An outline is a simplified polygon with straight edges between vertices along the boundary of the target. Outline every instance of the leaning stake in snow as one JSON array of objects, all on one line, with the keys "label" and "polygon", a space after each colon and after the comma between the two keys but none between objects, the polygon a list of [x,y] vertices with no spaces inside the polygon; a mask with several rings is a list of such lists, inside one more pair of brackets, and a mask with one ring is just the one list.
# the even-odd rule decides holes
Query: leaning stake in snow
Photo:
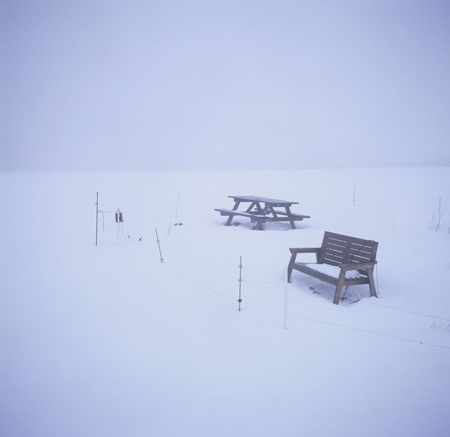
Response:
[{"label": "leaning stake in snow", "polygon": [[156,243],[157,241],[160,255],[160,260],[162,264],[164,260],[163,259],[161,250],[160,246],[160,242],[157,229],[155,227],[155,230],[157,238]]}]

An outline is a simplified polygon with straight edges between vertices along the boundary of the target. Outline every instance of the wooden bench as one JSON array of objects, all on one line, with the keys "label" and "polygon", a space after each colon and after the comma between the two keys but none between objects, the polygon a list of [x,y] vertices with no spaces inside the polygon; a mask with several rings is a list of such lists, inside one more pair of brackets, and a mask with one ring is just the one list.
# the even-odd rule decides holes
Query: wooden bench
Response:
[{"label": "wooden bench", "polygon": [[[340,300],[342,289],[344,286],[368,284],[371,296],[377,297],[373,273],[375,265],[377,264],[376,257],[378,243],[374,241],[361,239],[329,232],[325,232],[322,243],[321,248],[290,248],[291,255],[288,267],[288,281],[291,282],[291,278],[292,270],[296,270],[336,286],[333,303],[337,305]],[[316,263],[305,263],[296,261],[297,255],[304,253],[315,253],[316,257]],[[328,272],[319,271],[321,265],[336,266],[336,277]]]}]

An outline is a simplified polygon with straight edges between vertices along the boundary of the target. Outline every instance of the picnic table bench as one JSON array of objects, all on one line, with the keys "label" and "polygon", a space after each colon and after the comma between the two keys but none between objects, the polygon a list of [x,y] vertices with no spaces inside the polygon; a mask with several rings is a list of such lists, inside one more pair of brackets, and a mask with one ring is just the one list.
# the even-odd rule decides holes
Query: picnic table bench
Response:
[{"label": "picnic table bench", "polygon": [[[298,202],[274,199],[254,196],[227,196],[233,198],[235,203],[233,209],[214,209],[224,216],[228,216],[225,226],[230,226],[234,216],[241,216],[250,218],[252,222],[256,222],[255,229],[262,230],[266,222],[279,222],[284,221],[289,222],[292,229],[296,229],[295,222],[300,221],[306,218],[310,218],[310,216],[300,214],[292,213],[290,207]],[[238,210],[241,203],[251,203],[243,212]],[[282,209],[275,209],[273,208],[284,208]]]},{"label": "picnic table bench", "polygon": [[[378,243],[374,241],[357,238],[329,232],[325,232],[321,247],[315,248],[290,248],[291,255],[288,267],[288,281],[291,282],[291,276],[293,269],[336,286],[333,304],[339,304],[343,286],[368,284],[371,296],[377,297],[373,273],[375,265],[377,264],[376,257]],[[296,261],[297,254],[315,253],[316,257],[316,263],[305,263]],[[333,266],[335,271],[326,271],[320,267],[325,266]]]}]

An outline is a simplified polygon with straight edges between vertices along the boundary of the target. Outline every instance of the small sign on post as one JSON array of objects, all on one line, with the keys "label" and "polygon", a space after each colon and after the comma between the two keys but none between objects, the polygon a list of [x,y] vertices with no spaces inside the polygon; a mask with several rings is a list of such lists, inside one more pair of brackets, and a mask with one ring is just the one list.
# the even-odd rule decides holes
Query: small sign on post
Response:
[{"label": "small sign on post", "polygon": [[115,214],[115,222],[117,223],[121,223],[125,220],[123,220],[123,215],[121,211],[120,212],[120,208]]}]

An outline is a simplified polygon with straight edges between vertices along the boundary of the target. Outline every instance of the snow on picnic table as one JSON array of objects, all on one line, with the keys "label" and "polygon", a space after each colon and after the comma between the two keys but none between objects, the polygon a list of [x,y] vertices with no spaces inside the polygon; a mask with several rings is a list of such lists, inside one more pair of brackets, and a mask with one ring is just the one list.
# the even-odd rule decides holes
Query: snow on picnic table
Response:
[{"label": "snow on picnic table", "polygon": [[[448,231],[429,230],[430,219],[440,197],[445,207],[443,219],[450,223],[450,168],[311,170],[284,172],[169,172],[100,174],[0,174],[4,230],[1,239],[0,368],[1,400],[0,435],[91,436],[245,436],[314,436],[447,435],[450,424],[447,411],[450,389],[450,268]],[[290,247],[319,247],[325,230],[379,241],[376,281],[379,298],[369,298],[368,286],[349,287],[340,306],[332,305],[334,287],[296,272],[287,288],[287,326],[284,330],[285,276]],[[230,208],[229,194],[239,192],[300,202],[292,211],[312,216],[292,231],[287,223],[268,223],[264,231],[252,231],[252,223],[243,217],[238,226],[224,227],[224,219],[213,208]],[[95,194],[99,193],[99,245],[95,246]],[[238,312],[239,263],[242,256],[242,311]],[[121,209],[125,222],[118,230],[112,212]],[[163,262],[155,239],[158,230]]]}]

